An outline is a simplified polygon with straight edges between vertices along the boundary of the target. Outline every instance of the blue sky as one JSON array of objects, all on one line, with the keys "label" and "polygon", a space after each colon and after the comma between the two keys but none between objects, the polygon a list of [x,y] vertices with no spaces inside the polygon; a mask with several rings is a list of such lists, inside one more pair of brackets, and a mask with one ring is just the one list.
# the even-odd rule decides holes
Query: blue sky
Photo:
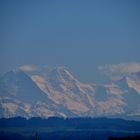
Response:
[{"label": "blue sky", "polygon": [[32,64],[52,66],[66,66],[83,81],[91,82],[98,78],[96,75],[98,65],[110,64],[124,62],[140,61],[140,1],[138,0],[74,0],[48,0],[44,1],[38,0],[39,1],[27,0],[0,0],[0,72],[3,73],[15,67],[26,64]]}]

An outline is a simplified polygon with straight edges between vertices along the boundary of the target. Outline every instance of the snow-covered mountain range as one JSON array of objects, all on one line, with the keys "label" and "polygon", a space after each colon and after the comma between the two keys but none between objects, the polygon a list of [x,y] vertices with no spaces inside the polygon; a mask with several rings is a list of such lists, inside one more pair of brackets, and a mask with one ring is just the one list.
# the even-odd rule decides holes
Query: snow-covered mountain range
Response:
[{"label": "snow-covered mountain range", "polygon": [[71,74],[67,68],[63,67],[47,68],[49,67],[39,67],[32,65],[25,65],[4,74],[0,79],[0,117],[6,117],[6,118],[18,116],[27,117],[25,118],[34,117],[41,117],[46,118],[51,116],[74,117],[105,117],[103,116],[118,117],[122,116],[129,117],[135,117],[140,118],[140,71],[130,73],[126,75],[121,76],[116,80],[112,80],[112,84],[102,84],[102,85],[82,83]]}]

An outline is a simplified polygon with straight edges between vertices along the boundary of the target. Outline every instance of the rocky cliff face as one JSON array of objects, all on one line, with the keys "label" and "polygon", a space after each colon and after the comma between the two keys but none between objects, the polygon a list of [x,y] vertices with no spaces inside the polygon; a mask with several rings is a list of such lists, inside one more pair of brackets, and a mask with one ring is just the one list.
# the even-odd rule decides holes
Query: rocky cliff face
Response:
[{"label": "rocky cliff face", "polygon": [[52,116],[72,117],[81,116],[85,117],[86,116],[94,117],[103,116],[136,116],[140,117],[140,81],[139,72],[136,72],[129,75],[123,77],[109,85],[104,85],[88,84],[82,83],[78,80],[70,73],[68,69],[64,67],[48,68],[43,67],[43,68],[27,65],[28,66],[23,66],[15,70],[9,72],[2,76],[0,80],[0,106],[1,110],[0,113],[0,117],[6,117],[23,116],[28,118],[35,116],[47,118],[47,117]]}]

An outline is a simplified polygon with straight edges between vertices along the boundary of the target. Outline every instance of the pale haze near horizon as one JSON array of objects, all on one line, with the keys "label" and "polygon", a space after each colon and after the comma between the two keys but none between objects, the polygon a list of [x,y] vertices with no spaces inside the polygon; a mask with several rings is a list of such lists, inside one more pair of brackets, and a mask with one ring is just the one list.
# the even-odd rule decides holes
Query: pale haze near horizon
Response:
[{"label": "pale haze near horizon", "polygon": [[0,3],[0,65],[0,73],[2,74],[14,68],[22,65],[29,64],[52,66],[66,66],[81,80],[85,82],[92,82],[98,80],[97,71],[97,66],[108,64],[114,64],[128,62],[140,62],[140,0],[116,0],[98,1],[76,0],[68,1],[62,0],[58,1],[54,0],[40,1],[24,1],[12,0],[14,1],[6,0],[8,1],[1,0]]}]

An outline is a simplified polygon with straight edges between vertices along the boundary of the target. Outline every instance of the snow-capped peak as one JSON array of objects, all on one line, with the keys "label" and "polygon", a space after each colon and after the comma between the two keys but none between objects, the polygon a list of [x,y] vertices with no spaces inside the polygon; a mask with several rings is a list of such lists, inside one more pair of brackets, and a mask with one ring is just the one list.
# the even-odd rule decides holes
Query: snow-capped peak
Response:
[{"label": "snow-capped peak", "polygon": [[[124,76],[120,81],[115,82],[111,85],[107,85],[87,84],[81,82],[75,78],[68,68],[64,67],[58,67],[50,68],[45,66],[41,67],[30,65],[25,65],[15,69],[5,74],[0,80],[0,106],[2,110],[1,116],[5,116],[5,112],[9,117],[9,114],[13,115],[28,116],[26,117],[37,116],[46,117],[55,115],[72,117],[70,116],[89,116],[93,117],[96,116],[122,114],[128,112],[130,115],[130,112],[133,113],[133,110],[137,110],[140,106],[139,99],[140,101],[140,87],[139,85],[140,81],[137,75],[128,76]],[[8,109],[8,114],[6,113]],[[9,110],[12,109],[12,112]],[[132,101],[135,100],[135,102]]]}]

